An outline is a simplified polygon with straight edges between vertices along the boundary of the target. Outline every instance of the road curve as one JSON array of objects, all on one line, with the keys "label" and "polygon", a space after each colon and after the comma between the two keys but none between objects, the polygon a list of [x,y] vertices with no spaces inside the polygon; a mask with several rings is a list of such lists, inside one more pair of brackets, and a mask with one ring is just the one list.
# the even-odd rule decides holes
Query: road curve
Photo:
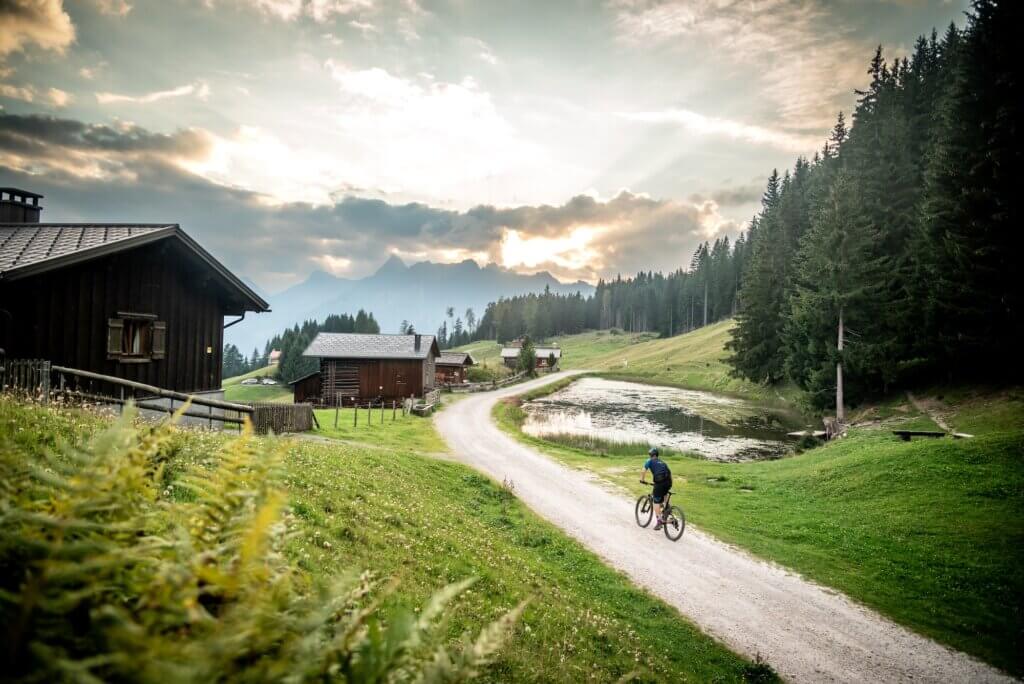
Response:
[{"label": "road curve", "polygon": [[1015,681],[987,665],[912,632],[855,603],[843,595],[810,582],[792,572],[760,560],[689,527],[680,542],[670,543],[662,534],[638,528],[633,519],[633,500],[610,490],[591,475],[561,465],[503,433],[491,420],[491,408],[499,400],[565,377],[563,372],[497,391],[472,395],[442,410],[434,420],[458,460],[500,481],[512,480],[516,495],[530,508],[584,544],[609,564],[667,603],[735,651],[753,659],[759,654],[785,679],[794,682],[980,682]]}]

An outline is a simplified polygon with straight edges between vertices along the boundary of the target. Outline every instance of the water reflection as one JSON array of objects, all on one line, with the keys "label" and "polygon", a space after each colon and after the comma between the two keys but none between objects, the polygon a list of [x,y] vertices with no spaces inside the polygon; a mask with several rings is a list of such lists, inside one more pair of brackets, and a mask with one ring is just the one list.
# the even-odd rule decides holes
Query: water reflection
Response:
[{"label": "water reflection", "polygon": [[695,453],[713,460],[730,461],[778,458],[789,450],[785,433],[794,426],[792,418],[748,401],[707,392],[593,378],[584,378],[553,394],[523,404],[527,417],[523,428],[526,433],[536,436],[567,434],[590,436],[617,442],[638,442]]}]

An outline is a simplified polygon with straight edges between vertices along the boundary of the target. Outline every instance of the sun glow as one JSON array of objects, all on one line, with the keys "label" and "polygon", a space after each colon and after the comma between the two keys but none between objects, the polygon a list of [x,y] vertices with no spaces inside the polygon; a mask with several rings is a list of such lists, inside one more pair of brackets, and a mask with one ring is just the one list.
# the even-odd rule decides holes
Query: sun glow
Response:
[{"label": "sun glow", "polygon": [[600,269],[602,260],[600,252],[589,245],[605,229],[591,226],[578,226],[562,237],[545,237],[525,236],[517,230],[505,229],[501,245],[501,262],[506,268],[523,267],[534,267],[547,263],[552,263],[566,269],[578,270],[587,269]]}]

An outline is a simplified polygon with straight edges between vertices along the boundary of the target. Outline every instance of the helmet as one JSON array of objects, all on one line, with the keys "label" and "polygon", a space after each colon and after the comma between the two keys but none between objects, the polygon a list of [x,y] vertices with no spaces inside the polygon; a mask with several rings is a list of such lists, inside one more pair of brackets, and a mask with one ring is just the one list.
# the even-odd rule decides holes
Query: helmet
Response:
[{"label": "helmet", "polygon": [[654,457],[658,457],[659,455],[659,451],[656,447],[652,447],[648,452],[649,456]]}]

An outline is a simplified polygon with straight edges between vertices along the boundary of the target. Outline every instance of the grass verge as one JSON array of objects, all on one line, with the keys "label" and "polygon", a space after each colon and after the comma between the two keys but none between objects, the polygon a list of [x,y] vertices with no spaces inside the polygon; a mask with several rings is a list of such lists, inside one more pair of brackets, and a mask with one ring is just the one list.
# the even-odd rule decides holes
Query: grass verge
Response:
[{"label": "grass verge", "polygon": [[[397,579],[383,607],[416,610],[443,584],[475,576],[479,581],[452,603],[445,615],[446,640],[454,644],[467,632],[474,633],[528,596],[533,598],[520,620],[514,638],[480,674],[485,681],[614,681],[635,672],[639,681],[737,681],[758,674],[758,667],[740,658],[682,619],[677,612],[639,589],[584,548],[530,512],[507,490],[461,465],[425,457],[399,439],[387,450],[349,443],[265,437],[285,452],[282,474],[294,523],[283,550],[290,563],[312,581],[336,575],[342,569],[369,569],[376,577]],[[75,411],[28,407],[0,398],[0,447],[17,450],[28,461],[65,443],[83,443],[107,423],[102,418]],[[173,480],[179,469],[216,468],[215,454],[229,437],[210,432],[179,430],[165,454],[164,476]],[[409,443],[423,445],[430,421],[409,422]]]},{"label": "grass verge", "polygon": [[[784,460],[747,463],[717,463],[695,458],[668,458],[677,482],[678,500],[693,523],[716,536],[840,590],[902,624],[1018,675],[1024,674],[1024,572],[1024,437],[1017,412],[1009,411],[1010,419],[993,423],[994,431],[970,440],[924,440],[901,443],[884,429],[860,429],[841,440]],[[498,424],[517,438],[571,466],[589,470],[637,495],[642,493],[635,474],[644,457],[643,450],[625,457],[615,453],[597,453],[526,436],[518,429],[522,418],[514,403],[499,403],[494,410]],[[968,413],[964,424],[980,425],[985,422]]]}]

